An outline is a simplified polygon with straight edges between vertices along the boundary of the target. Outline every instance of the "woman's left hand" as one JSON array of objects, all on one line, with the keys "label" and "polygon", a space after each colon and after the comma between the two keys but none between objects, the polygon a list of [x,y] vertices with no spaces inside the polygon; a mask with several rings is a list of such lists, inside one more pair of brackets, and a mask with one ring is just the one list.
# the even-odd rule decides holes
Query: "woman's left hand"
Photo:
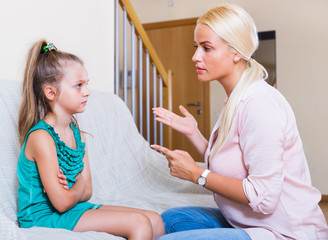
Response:
[{"label": "woman's left hand", "polygon": [[204,170],[205,169],[197,165],[193,158],[192,158],[188,152],[180,150],[174,150],[172,151],[164,147],[157,145],[151,145],[152,148],[161,152],[166,155],[166,157],[169,163],[168,163],[170,170],[171,175],[178,178],[190,181],[197,183],[197,180]]}]

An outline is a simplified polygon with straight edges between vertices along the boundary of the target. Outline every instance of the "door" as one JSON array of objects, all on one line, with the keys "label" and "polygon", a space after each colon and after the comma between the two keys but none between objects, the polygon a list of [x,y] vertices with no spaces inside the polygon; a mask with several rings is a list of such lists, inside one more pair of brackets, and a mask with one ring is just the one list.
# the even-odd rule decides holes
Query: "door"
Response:
[{"label": "door", "polygon": [[[146,24],[144,26],[147,33],[155,49],[165,68],[172,70],[173,75],[172,78],[172,103],[173,111],[181,116],[181,114],[178,108],[182,104],[194,116],[198,123],[198,127],[202,134],[208,139],[210,126],[209,107],[209,83],[203,83],[198,80],[194,62],[191,60],[195,50],[194,45],[194,30],[197,19],[187,19],[183,20]],[[172,142],[173,149],[180,149],[189,152],[196,161],[203,161],[203,160],[186,137],[174,130]]]}]

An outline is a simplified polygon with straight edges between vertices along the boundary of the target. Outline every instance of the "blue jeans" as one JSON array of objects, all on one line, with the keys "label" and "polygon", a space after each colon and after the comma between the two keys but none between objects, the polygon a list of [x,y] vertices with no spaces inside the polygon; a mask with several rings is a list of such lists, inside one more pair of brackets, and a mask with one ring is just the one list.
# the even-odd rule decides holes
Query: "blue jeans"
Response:
[{"label": "blue jeans", "polygon": [[252,240],[244,230],[234,228],[230,225],[224,217],[221,212],[218,208],[198,207],[178,207],[176,208],[172,208],[162,213],[162,217],[165,225],[166,234],[156,240],[186,240],[184,239],[193,240],[215,240],[219,239],[230,240]]}]

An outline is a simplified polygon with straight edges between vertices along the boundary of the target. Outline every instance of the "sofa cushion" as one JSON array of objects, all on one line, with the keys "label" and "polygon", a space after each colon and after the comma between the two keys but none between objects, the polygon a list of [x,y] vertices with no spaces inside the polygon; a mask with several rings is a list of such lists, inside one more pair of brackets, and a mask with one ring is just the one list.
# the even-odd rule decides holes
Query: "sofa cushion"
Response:
[{"label": "sofa cushion", "polygon": [[[170,207],[190,205],[205,206],[215,206],[211,192],[192,183],[175,178],[170,175],[166,158],[161,154],[150,148],[148,143],[139,133],[129,110],[121,99],[114,94],[91,91],[86,110],[83,114],[76,115],[81,129],[86,132],[88,152],[93,184],[93,195],[90,202],[103,204],[127,206],[153,210],[160,213]],[[5,239],[54,239],[124,239],[109,234],[92,232],[84,233],[76,233],[65,230],[34,227],[30,229],[19,229],[17,221],[17,189],[18,185],[16,173],[16,166],[20,147],[17,128],[18,112],[21,96],[21,83],[10,81],[0,80],[0,111],[1,115],[0,134],[0,236],[9,236]]]}]

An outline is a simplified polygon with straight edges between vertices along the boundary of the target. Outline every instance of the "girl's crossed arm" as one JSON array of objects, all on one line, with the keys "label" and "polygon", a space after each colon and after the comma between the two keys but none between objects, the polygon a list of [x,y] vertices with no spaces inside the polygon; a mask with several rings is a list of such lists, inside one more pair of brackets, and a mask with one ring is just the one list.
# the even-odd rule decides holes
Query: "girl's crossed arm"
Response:
[{"label": "girl's crossed arm", "polygon": [[[28,138],[26,145],[25,154],[28,159],[36,162],[43,186],[53,206],[60,212],[64,212],[70,209],[80,202],[91,197],[92,188],[90,191],[90,183],[86,183],[91,179],[88,161],[85,165],[85,169],[76,177],[76,183],[68,190],[64,189],[62,184],[58,181],[58,173],[59,165],[58,163],[56,146],[51,136],[45,130],[38,130],[31,133]],[[84,160],[88,158],[85,156]]]},{"label": "girl's crossed arm", "polygon": [[[91,198],[92,194],[92,183],[91,174],[88,157],[87,145],[85,145],[85,154],[83,159],[84,165],[84,167],[82,171],[81,170],[81,174],[83,178],[85,186],[85,189],[79,202],[83,202],[87,201]],[[85,137],[83,133],[81,133],[81,139],[83,140],[81,141],[86,143],[86,141]]]}]

